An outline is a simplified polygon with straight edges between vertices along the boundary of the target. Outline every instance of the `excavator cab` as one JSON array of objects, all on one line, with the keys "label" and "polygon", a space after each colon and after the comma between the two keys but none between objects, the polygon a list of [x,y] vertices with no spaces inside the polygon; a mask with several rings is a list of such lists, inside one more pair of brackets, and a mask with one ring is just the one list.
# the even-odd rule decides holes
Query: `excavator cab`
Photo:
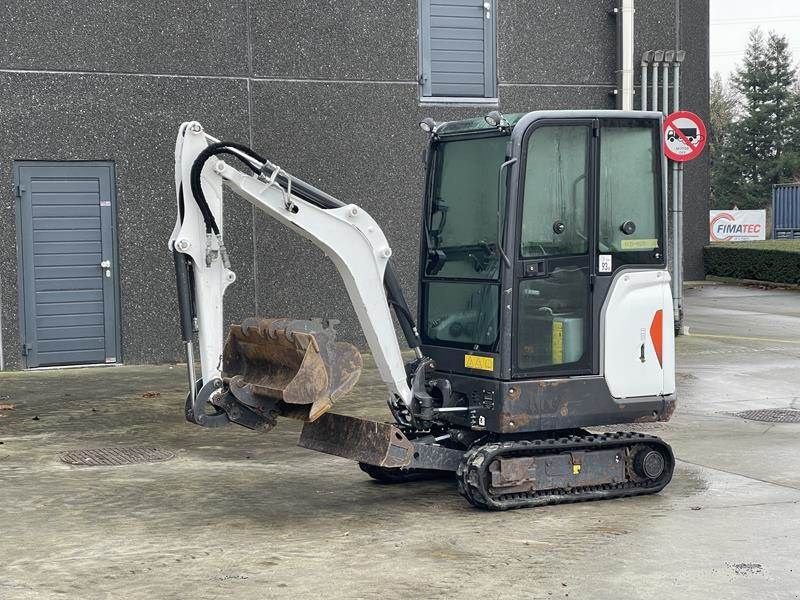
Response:
[{"label": "excavator cab", "polygon": [[[420,251],[419,318],[423,353],[436,361],[436,377],[448,377],[453,393],[470,407],[460,424],[504,433],[576,427],[664,416],[673,408],[667,398],[675,389],[664,360],[665,320],[671,319],[671,304],[667,306],[664,215],[660,119],[651,113],[600,113],[561,111],[532,113],[443,124],[432,132],[428,151],[426,189]],[[631,319],[621,330],[608,330],[608,318],[626,320],[611,313],[619,304]],[[636,292],[622,289],[634,278],[649,280],[638,282]],[[613,352],[624,337],[625,353]],[[644,298],[658,298],[650,305]],[[636,400],[619,402],[632,395]]]}]

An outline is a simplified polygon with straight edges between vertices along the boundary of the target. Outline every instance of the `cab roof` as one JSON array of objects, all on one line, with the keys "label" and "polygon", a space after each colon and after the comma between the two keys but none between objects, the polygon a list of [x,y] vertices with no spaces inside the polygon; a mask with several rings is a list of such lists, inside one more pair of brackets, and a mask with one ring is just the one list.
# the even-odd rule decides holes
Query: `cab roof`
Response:
[{"label": "cab roof", "polygon": [[[530,122],[538,119],[567,118],[633,119],[660,120],[662,116],[661,112],[643,111],[628,111],[601,109],[593,110],[553,110],[512,113],[503,115],[509,126],[504,132],[508,134],[515,128],[517,124],[524,120],[523,125],[527,126]],[[436,129],[437,136],[442,137],[495,131],[499,129],[487,123],[484,115],[469,119],[443,122]]]},{"label": "cab roof", "polygon": [[[478,133],[486,131],[496,131],[497,128],[487,123],[484,114],[474,118],[441,123],[436,130],[436,135],[443,136],[470,133]],[[527,114],[523,112],[522,113],[504,114],[503,116],[511,128],[523,117]]]}]

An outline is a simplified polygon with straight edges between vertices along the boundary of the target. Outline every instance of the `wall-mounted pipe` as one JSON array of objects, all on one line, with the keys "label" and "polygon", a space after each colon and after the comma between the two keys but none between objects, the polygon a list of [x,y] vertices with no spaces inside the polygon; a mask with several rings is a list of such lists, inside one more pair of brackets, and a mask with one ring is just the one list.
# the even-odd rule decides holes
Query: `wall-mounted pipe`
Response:
[{"label": "wall-mounted pipe", "polygon": [[641,64],[641,111],[648,111],[648,68],[653,55],[653,51],[647,51],[643,53]]},{"label": "wall-mounted pipe", "polygon": [[658,111],[658,74],[659,64],[663,61],[664,51],[653,51],[653,62],[651,63],[652,73],[652,81],[651,83],[652,87],[651,110],[655,112]]},{"label": "wall-mounted pipe", "polygon": [[635,11],[634,0],[621,0],[619,17],[621,21],[620,42],[621,49],[620,64],[621,110],[634,110],[634,104],[634,17]]},{"label": "wall-mounted pipe", "polygon": [[672,61],[674,57],[674,51],[664,51],[664,61],[662,64],[662,111],[665,116],[670,114],[669,105],[670,98],[669,95],[669,74]]},{"label": "wall-mounted pipe", "polygon": [[[0,371],[5,371],[5,362],[3,341],[2,332],[2,314],[4,314],[2,310],[2,305],[0,302]],[[2,279],[0,279],[0,292],[2,289]]]},{"label": "wall-mounted pipe", "polygon": [[[672,217],[673,229],[673,251],[672,255],[673,261],[673,302],[676,333],[682,333],[683,305],[682,307],[683,292],[683,163],[672,162],[672,180],[673,192],[672,203],[673,213]],[[673,111],[680,111],[680,70],[681,64],[685,59],[685,51],[675,51],[673,59]]]}]

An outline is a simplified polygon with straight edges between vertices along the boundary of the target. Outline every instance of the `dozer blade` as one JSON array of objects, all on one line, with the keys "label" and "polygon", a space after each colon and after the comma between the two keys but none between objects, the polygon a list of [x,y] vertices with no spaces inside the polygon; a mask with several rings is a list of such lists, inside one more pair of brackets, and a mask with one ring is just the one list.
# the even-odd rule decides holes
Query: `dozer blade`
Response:
[{"label": "dozer blade", "polygon": [[245,392],[256,400],[272,401],[279,415],[312,422],[330,409],[336,400],[351,390],[359,378],[363,360],[357,349],[349,343],[335,341],[335,331],[331,325],[316,321],[285,319],[247,319],[240,325],[231,325],[223,354],[223,377],[229,380],[231,387]]},{"label": "dozer blade", "polygon": [[372,421],[355,417],[329,413],[315,422],[305,424],[298,442],[298,446],[325,453],[376,466],[396,468],[405,467],[411,464],[414,451],[414,445],[399,428],[391,424]]}]

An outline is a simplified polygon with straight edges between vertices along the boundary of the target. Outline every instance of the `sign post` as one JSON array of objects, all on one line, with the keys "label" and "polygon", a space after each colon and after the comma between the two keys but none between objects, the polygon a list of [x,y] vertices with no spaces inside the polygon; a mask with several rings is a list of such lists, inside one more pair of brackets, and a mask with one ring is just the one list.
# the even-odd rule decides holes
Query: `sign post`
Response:
[{"label": "sign post", "polygon": [[672,209],[671,213],[673,226],[672,281],[673,300],[676,330],[676,335],[682,331],[683,243],[683,163],[698,157],[706,144],[707,136],[705,125],[699,117],[692,112],[678,110],[679,103],[678,92],[679,82],[677,69],[674,91],[674,112],[665,117],[663,127],[663,147],[665,155],[672,161]]}]

